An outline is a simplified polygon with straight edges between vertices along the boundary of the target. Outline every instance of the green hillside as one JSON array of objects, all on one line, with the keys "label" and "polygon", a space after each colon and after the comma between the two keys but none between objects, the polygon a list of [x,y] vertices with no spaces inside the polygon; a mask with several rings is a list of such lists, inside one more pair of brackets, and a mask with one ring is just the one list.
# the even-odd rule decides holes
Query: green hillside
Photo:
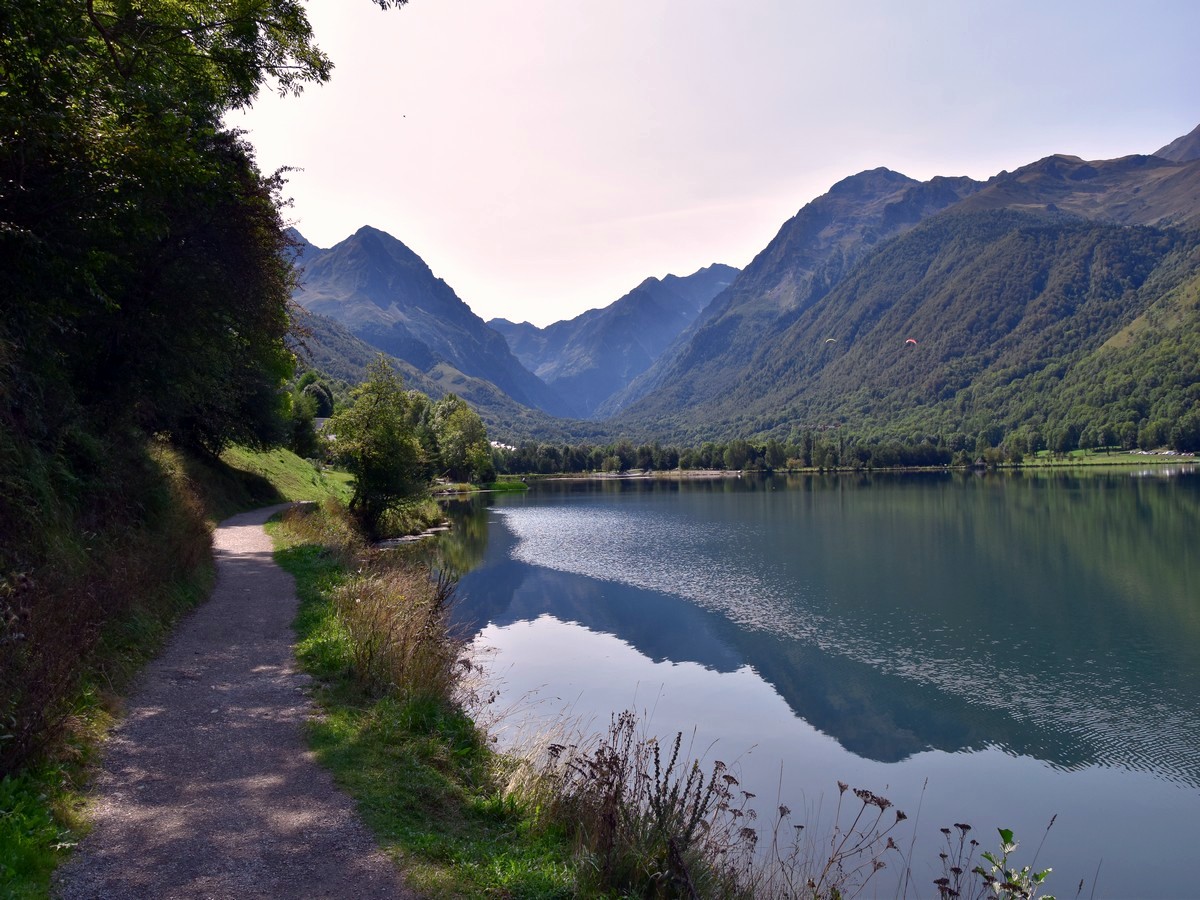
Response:
[{"label": "green hillside", "polygon": [[[520,404],[490,381],[467,375],[443,361],[424,371],[404,360],[389,356],[389,360],[408,388],[420,391],[435,399],[452,392],[467,401],[483,420],[492,439],[512,444],[531,439],[560,441],[605,438],[608,430],[601,424],[558,419],[540,410]],[[350,332],[346,326],[326,316],[293,307],[293,321],[298,327],[294,347],[302,362],[341,381],[356,385],[366,379],[367,368],[381,352]]]},{"label": "green hillside", "polygon": [[[761,434],[786,436],[796,430],[841,424],[861,433],[904,437],[985,432],[993,444],[1013,432],[1090,426],[1127,434],[1157,421],[1169,422],[1185,413],[1196,368],[1187,364],[1200,340],[1194,297],[1200,236],[1195,232],[1093,223],[1062,215],[1000,211],[940,214],[880,248],[822,300],[790,317],[777,318],[773,332],[735,366],[710,367],[703,376],[662,389],[630,410],[623,420],[632,430],[658,430],[672,439]],[[732,337],[715,333],[706,339],[718,345]]]}]

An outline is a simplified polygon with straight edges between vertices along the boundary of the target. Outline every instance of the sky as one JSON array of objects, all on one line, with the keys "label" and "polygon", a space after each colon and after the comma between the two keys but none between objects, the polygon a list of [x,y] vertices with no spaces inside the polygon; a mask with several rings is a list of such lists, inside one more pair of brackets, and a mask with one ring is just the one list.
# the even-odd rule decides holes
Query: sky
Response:
[{"label": "sky", "polygon": [[844,177],[882,165],[923,181],[936,175],[990,176],[1059,152],[1096,160],[1154,151],[1200,124],[1200,78],[1195,64],[1200,5],[1192,0],[1055,0],[830,0],[509,0],[412,0],[399,10],[382,11],[368,0],[310,0],[307,7],[318,43],[335,62],[332,80],[285,99],[265,90],[249,111],[230,114],[228,125],[246,130],[264,172],[288,166],[289,220],[315,245],[329,248],[366,224],[387,231],[410,247],[479,315],[544,325],[610,304],[650,276],[687,275],[715,261],[744,268],[799,209]]}]

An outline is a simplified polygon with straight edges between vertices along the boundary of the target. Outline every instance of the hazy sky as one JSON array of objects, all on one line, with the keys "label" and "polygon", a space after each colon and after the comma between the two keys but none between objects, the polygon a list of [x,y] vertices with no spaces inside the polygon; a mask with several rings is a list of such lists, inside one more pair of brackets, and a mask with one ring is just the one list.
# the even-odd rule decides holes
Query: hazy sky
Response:
[{"label": "hazy sky", "polygon": [[687,274],[714,261],[744,267],[798,209],[845,176],[882,165],[922,180],[938,175],[990,176],[1060,151],[1093,160],[1153,151],[1200,124],[1199,5],[1191,0],[979,2],[744,0],[413,0],[399,11],[382,12],[367,0],[313,0],[307,5],[318,40],[337,66],[330,83],[285,100],[268,94],[229,124],[249,130],[262,169],[296,166],[289,179],[293,223],[316,245],[328,248],[367,223],[391,233],[417,252],[479,315],[545,324],[612,302],[650,275]]}]

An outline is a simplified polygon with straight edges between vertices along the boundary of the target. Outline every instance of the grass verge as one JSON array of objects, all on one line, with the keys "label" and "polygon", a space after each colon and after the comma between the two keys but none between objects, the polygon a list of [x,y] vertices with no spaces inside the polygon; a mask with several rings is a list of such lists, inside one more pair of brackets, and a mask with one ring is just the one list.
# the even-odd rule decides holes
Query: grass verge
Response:
[{"label": "grass verge", "polygon": [[[438,584],[430,584],[423,571],[405,564],[401,552],[367,553],[338,513],[329,507],[319,512],[290,516],[270,529],[277,543],[276,560],[295,577],[301,606],[296,622],[298,661],[316,679],[321,716],[310,726],[310,744],[341,786],[357,800],[361,814],[386,851],[400,861],[412,887],[430,897],[486,896],[544,898],[577,896],[569,845],[562,830],[540,825],[528,809],[504,795],[495,773],[495,757],[485,737],[465,711],[460,645],[449,636],[437,605]],[[430,625],[413,629],[388,617],[393,614]]]},{"label": "grass verge", "polygon": [[516,476],[503,476],[499,480],[482,485],[479,489],[494,492],[522,492],[528,490],[528,485],[526,481]]}]

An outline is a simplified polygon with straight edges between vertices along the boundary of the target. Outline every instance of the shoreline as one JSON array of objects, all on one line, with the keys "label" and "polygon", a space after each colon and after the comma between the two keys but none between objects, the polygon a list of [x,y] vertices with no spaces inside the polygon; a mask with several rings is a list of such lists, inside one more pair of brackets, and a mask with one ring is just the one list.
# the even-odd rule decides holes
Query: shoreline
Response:
[{"label": "shoreline", "polygon": [[1151,466],[1195,466],[1199,461],[1194,453],[1134,451],[1111,455],[1093,455],[1077,459],[1045,460],[1017,463],[1005,463],[994,466],[970,465],[860,467],[749,469],[743,470],[711,469],[630,470],[623,472],[537,473],[509,477],[524,485],[540,481],[581,481],[590,480],[613,481],[638,480],[711,480],[765,475],[816,474],[824,475],[874,473],[964,472],[1041,470],[1046,469],[1086,469],[1108,466],[1118,467]]}]

